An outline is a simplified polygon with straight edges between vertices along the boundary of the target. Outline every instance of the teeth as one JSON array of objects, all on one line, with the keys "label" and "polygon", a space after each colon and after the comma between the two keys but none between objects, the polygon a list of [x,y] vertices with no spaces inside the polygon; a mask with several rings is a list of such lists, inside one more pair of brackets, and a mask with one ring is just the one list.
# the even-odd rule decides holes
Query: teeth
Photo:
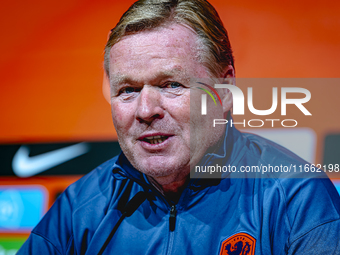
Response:
[{"label": "teeth", "polygon": [[149,143],[152,144],[158,144],[163,142],[169,137],[163,136],[151,136],[149,137],[145,137],[144,140]]}]

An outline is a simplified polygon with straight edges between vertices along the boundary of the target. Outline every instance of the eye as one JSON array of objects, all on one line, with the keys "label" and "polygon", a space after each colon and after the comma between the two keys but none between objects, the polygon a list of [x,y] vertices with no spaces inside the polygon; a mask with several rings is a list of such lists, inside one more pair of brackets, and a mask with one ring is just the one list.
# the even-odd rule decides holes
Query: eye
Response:
[{"label": "eye", "polygon": [[124,92],[128,94],[131,93],[135,92],[135,89],[132,87],[128,87],[124,89]]},{"label": "eye", "polygon": [[129,94],[134,92],[137,90],[135,88],[131,87],[127,87],[125,88],[124,88],[120,90],[120,94],[125,93],[125,94]]},{"label": "eye", "polygon": [[167,84],[167,87],[175,89],[176,88],[182,87],[183,85],[177,82],[171,82]]}]

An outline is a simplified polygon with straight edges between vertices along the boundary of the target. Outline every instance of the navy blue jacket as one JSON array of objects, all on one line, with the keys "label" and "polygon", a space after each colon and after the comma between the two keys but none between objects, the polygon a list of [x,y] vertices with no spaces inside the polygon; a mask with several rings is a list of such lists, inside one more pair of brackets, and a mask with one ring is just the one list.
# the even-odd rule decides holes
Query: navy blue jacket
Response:
[{"label": "navy blue jacket", "polygon": [[[268,175],[249,179],[246,172],[233,178],[233,173],[224,178],[216,179],[205,179],[199,178],[191,179],[176,205],[171,205],[148,180],[145,176],[133,168],[123,154],[103,164],[70,186],[57,200],[41,221],[33,230],[30,236],[17,254],[97,254],[121,216],[123,208],[138,191],[148,192],[148,197],[131,216],[124,219],[113,236],[103,254],[193,254],[206,255],[301,254],[340,254],[340,198],[331,181],[327,178],[268,178]],[[258,165],[305,164],[303,160],[281,147],[257,136],[241,133],[235,129],[228,128],[223,150],[215,154],[207,154],[202,162],[214,163],[218,158],[225,165],[231,164],[238,167]]]}]

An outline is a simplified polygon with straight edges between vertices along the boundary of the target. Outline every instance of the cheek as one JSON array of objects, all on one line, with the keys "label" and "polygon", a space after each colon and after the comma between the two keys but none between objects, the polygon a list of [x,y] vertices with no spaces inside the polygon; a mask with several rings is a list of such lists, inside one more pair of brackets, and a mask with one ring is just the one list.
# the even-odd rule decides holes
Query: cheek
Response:
[{"label": "cheek", "polygon": [[118,132],[124,131],[125,130],[119,130],[126,127],[134,116],[132,110],[131,111],[132,107],[131,106],[127,106],[119,102],[115,101],[111,101],[111,110],[113,122]]},{"label": "cheek", "polygon": [[181,125],[185,125],[183,126],[190,125],[190,95],[186,96],[185,96],[179,100],[170,100],[167,105],[169,105],[167,107],[169,114]]}]

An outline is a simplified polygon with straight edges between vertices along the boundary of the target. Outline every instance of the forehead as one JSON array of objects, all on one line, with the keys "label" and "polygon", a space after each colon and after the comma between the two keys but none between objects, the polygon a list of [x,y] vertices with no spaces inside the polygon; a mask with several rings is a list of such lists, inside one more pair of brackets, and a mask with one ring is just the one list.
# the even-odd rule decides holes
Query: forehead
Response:
[{"label": "forehead", "polygon": [[178,24],[174,24],[154,29],[150,31],[145,31],[135,34],[126,36],[112,47],[110,54],[110,76],[114,79],[128,74],[141,75],[146,73],[152,75],[152,73],[157,71],[165,73],[172,73],[183,70],[190,71],[197,63],[197,48],[198,38],[195,32],[188,28]]}]

